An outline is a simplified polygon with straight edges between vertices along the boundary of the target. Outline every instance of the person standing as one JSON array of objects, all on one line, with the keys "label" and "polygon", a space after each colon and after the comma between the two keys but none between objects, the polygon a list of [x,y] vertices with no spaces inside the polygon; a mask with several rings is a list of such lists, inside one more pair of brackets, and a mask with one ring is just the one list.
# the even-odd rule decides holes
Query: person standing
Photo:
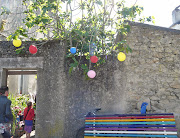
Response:
[{"label": "person standing", "polygon": [[32,107],[32,102],[29,101],[27,104],[27,106],[24,111],[24,117],[25,125],[24,129],[26,132],[26,138],[30,138],[30,134],[32,130],[34,117],[35,117],[34,110]]},{"label": "person standing", "polygon": [[13,120],[13,115],[11,111],[11,102],[7,97],[9,93],[8,91],[8,87],[4,86],[5,87],[1,87],[0,90],[0,123],[3,129],[2,133],[0,134],[4,137],[2,138],[11,138],[11,133],[10,135],[11,127],[11,123]]}]

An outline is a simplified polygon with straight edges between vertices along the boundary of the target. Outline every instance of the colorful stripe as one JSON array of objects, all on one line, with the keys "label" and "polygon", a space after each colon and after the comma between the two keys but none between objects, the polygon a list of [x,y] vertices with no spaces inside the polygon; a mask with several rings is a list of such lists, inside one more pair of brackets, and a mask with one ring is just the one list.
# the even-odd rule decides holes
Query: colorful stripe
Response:
[{"label": "colorful stripe", "polygon": [[[84,136],[84,138],[94,138],[94,135],[93,137],[89,136]],[[98,137],[101,138],[118,138],[116,137]],[[122,137],[125,138],[132,138],[130,137]]]},{"label": "colorful stripe", "polygon": [[140,137],[168,137],[166,138],[171,137],[177,138],[177,130],[176,128],[175,121],[173,113],[162,113],[158,114],[123,114],[105,115],[87,116],[85,122],[85,133],[84,138],[91,138],[95,137],[104,138],[112,138],[121,137],[125,138]]},{"label": "colorful stripe", "polygon": [[[84,136],[84,138],[96,138],[93,136]],[[101,138],[118,138],[116,137],[98,137]],[[122,137],[125,138],[132,138],[130,137]]]},{"label": "colorful stripe", "polygon": [[138,124],[175,124],[175,122],[85,122],[85,124],[135,124],[133,125]]},{"label": "colorful stripe", "polygon": [[139,131],[137,130],[150,131],[177,131],[177,129],[165,128],[160,129],[162,128],[85,128],[85,130],[134,130]]},{"label": "colorful stripe", "polygon": [[176,125],[94,125],[96,126],[90,125],[85,125],[85,128],[92,127],[116,127],[120,128],[125,127],[133,127],[131,128],[140,127],[176,127]]},{"label": "colorful stripe", "polygon": [[152,121],[150,122],[155,121],[175,121],[175,119],[130,119],[132,120],[128,119],[126,120],[85,120],[85,122],[134,122],[147,121]]},{"label": "colorful stripe", "polygon": [[132,134],[85,134],[85,136],[114,136],[119,137],[120,136],[133,137],[173,137],[177,138],[177,136],[175,135],[146,135]]},{"label": "colorful stripe", "polygon": [[126,117],[86,117],[86,119],[136,119],[141,118],[139,119],[146,118],[174,118],[174,116],[128,116]]},{"label": "colorful stripe", "polygon": [[177,135],[177,132],[167,132],[153,131],[99,131],[93,130],[95,131],[85,131],[85,133],[94,133],[92,134],[98,133],[99,134],[104,133],[113,134],[111,133],[124,134],[163,134],[167,135],[165,134]]},{"label": "colorful stripe", "polygon": [[86,117],[106,117],[115,116],[119,117],[130,116],[148,116],[161,115],[173,115],[173,113],[161,113],[159,114],[120,114],[106,115],[89,115]]}]

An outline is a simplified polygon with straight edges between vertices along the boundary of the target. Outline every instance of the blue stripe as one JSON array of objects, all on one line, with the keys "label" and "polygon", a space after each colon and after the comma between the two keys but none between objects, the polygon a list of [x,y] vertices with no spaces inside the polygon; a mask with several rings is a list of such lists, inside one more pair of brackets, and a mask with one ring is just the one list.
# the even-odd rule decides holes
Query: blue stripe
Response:
[{"label": "blue stripe", "polygon": [[85,124],[175,124],[175,122],[85,122]]},{"label": "blue stripe", "polygon": [[119,127],[117,128],[126,127],[130,127],[128,128],[133,127],[131,128],[136,127],[134,128],[139,127],[176,127],[176,125],[135,125],[137,126],[131,125],[94,125],[96,126],[90,125],[85,125],[86,128],[91,127]]},{"label": "blue stripe", "polygon": [[177,135],[142,135],[136,134],[138,135],[134,134],[85,134],[85,136],[116,136],[120,137],[121,136],[134,137],[173,137],[177,138]]}]

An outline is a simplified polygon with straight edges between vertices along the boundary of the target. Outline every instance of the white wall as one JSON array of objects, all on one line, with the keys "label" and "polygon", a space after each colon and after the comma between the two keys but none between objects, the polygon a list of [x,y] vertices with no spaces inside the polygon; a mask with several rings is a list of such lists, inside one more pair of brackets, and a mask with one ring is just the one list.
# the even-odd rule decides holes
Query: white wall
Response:
[{"label": "white wall", "polygon": [[[30,94],[32,98],[36,95],[37,82],[36,75],[22,75],[23,79],[22,88],[22,94]],[[21,86],[21,75],[9,75],[7,80],[7,84],[9,88],[9,92],[15,94],[20,94]]]}]

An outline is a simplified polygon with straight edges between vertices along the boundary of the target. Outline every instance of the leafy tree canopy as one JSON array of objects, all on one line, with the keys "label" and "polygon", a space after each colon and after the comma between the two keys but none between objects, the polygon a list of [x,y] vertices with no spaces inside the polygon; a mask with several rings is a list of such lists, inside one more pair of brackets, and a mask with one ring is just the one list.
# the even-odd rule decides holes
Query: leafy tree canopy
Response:
[{"label": "leafy tree canopy", "polygon": [[[96,67],[106,62],[105,57],[111,54],[116,54],[123,51],[127,53],[132,52],[131,48],[127,45],[125,37],[121,37],[121,39],[115,42],[117,34],[121,36],[126,36],[130,30],[129,21],[136,21],[140,22],[153,21],[153,17],[142,17],[140,16],[143,10],[143,8],[136,5],[136,3],[130,7],[125,7],[125,0],[120,0],[116,3],[115,0],[23,0],[25,18],[23,20],[24,25],[17,28],[17,30],[8,37],[8,40],[16,39],[18,38],[28,40],[37,41],[42,40],[47,41],[56,39],[64,41],[65,45],[67,48],[67,53],[66,57],[71,59],[69,63],[69,73],[71,73],[74,69],[79,68],[83,69],[85,76],[92,66],[92,65]],[[96,64],[91,64],[91,62],[88,64],[81,64],[81,57],[85,56],[88,61],[91,55],[96,55],[99,59]],[[74,54],[70,54],[69,49],[74,46],[78,51]],[[3,14],[11,13],[4,7]],[[35,33],[41,34],[42,38],[35,37]],[[20,51],[23,49],[21,47]]]}]

